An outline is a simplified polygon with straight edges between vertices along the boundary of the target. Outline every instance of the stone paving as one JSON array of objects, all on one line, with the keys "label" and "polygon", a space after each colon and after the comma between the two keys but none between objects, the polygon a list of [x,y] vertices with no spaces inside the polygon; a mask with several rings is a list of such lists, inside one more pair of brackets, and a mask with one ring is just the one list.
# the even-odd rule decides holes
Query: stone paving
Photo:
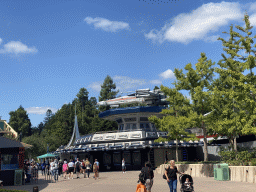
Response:
[{"label": "stone paving", "polygon": [[[74,192],[78,191],[95,192],[135,192],[139,173],[139,171],[128,171],[124,174],[121,172],[104,172],[100,173],[100,179],[96,180],[92,178],[88,179],[82,178],[76,179],[75,176],[73,180],[68,179],[64,180],[63,177],[60,177],[58,182],[54,183],[50,183],[44,180],[44,177],[40,176],[38,183],[22,186],[6,186],[1,188],[6,189],[13,189],[26,190],[32,192],[33,190],[33,186],[38,186],[40,192]],[[194,178],[194,186],[195,192],[238,192],[242,191],[247,192],[252,192],[256,191],[256,184],[228,181],[216,181],[211,177],[207,178],[203,177],[198,178]],[[152,192],[170,192],[169,188],[166,182],[166,180],[162,179],[162,175],[155,173],[154,184],[152,188]],[[178,191],[180,191],[180,183],[178,182]]]}]

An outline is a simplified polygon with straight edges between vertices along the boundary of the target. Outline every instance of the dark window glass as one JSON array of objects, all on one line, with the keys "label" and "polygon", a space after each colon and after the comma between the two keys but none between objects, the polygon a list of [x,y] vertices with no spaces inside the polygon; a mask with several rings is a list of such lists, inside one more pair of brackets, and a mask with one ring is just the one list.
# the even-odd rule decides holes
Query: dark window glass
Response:
[{"label": "dark window glass", "polygon": [[140,121],[148,121],[148,118],[146,117],[140,117]]},{"label": "dark window glass", "polygon": [[131,122],[136,121],[136,117],[132,118],[124,118],[124,121],[127,122]]}]

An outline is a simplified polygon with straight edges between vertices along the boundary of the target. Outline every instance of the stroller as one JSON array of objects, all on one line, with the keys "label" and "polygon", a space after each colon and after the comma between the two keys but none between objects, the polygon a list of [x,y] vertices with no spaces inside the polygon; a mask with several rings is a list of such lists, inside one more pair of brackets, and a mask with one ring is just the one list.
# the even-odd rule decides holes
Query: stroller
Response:
[{"label": "stroller", "polygon": [[[193,181],[192,177],[191,176],[187,174],[182,174],[184,175],[179,176],[179,180],[181,185],[180,191],[183,192],[194,192]],[[189,179],[189,183],[187,185],[185,182],[187,178]]]}]

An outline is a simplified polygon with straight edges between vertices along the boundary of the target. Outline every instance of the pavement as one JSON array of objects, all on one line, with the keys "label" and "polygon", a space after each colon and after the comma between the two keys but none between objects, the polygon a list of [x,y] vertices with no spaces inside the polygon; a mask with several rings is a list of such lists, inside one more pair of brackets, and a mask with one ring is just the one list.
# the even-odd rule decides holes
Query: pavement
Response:
[{"label": "pavement", "polygon": [[[50,183],[50,181],[45,180],[45,177],[39,176],[38,183],[33,183],[28,185],[18,186],[8,186],[0,187],[0,189],[12,189],[25,190],[31,192],[33,192],[33,187],[37,185],[40,192],[74,192],[78,191],[95,192],[135,192],[139,173],[139,171],[127,171],[127,173],[117,172],[103,172],[99,174],[100,178],[96,180],[92,178],[92,177],[88,179],[84,178],[79,178],[77,179],[75,174],[73,179],[65,179],[61,176],[56,183]],[[249,192],[256,192],[256,184],[240,182],[228,181],[217,181],[212,177],[194,177],[194,188],[195,192],[242,192],[240,191]],[[162,177],[162,175],[155,173],[154,183],[152,188],[152,192],[170,192],[169,188],[166,182]],[[180,183],[178,182],[178,191],[180,191]]]}]

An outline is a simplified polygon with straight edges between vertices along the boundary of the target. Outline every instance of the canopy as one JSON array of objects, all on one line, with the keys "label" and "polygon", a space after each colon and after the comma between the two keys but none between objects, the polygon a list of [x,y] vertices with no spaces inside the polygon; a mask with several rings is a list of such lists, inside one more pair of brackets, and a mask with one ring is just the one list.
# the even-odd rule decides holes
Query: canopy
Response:
[{"label": "canopy", "polygon": [[40,159],[45,158],[49,158],[58,156],[59,155],[55,155],[47,153],[48,154],[46,154],[36,157]]}]

